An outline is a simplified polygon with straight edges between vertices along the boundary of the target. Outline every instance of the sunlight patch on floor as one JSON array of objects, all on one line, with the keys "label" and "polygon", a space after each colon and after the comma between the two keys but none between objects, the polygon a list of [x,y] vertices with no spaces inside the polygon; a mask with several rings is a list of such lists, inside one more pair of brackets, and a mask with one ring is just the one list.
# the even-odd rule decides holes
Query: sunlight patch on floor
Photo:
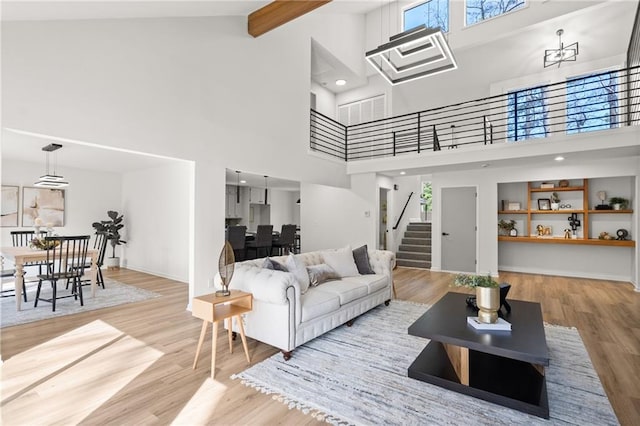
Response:
[{"label": "sunlight patch on floor", "polygon": [[0,368],[2,376],[2,425],[49,424],[77,424],[102,405],[161,357],[163,353],[103,322],[98,320],[64,334],[6,360]]},{"label": "sunlight patch on floor", "polygon": [[213,414],[217,404],[227,388],[226,386],[217,381],[207,378],[202,384],[198,390],[187,403],[171,424],[174,425],[186,425],[207,424],[211,423],[214,418]]}]

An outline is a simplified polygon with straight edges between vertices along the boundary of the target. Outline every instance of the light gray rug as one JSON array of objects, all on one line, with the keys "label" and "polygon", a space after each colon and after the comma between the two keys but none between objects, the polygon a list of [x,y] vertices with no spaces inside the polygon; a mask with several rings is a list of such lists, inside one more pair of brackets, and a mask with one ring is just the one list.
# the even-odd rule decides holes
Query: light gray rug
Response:
[{"label": "light gray rug", "polygon": [[[15,297],[2,297],[0,305],[1,309],[0,324],[1,328],[67,315],[140,301],[160,296],[159,294],[133,286],[127,285],[105,277],[105,289],[98,287],[96,291],[96,297],[92,299],[90,286],[83,286],[84,306],[80,306],[80,301],[73,298],[58,299],[56,303],[56,311],[52,312],[52,303],[38,301],[38,307],[34,308],[34,303],[37,283],[27,283],[27,292],[28,302],[22,301],[21,311],[17,312]],[[40,297],[51,298],[52,288],[48,283],[43,283]],[[58,284],[58,296],[71,291],[64,290],[64,286]],[[3,289],[13,288],[13,282],[3,284]]]},{"label": "light gray rug", "polygon": [[406,377],[407,369],[429,340],[407,335],[407,327],[427,310],[429,306],[393,300],[389,307],[380,306],[357,319],[353,327],[342,326],[296,349],[291,359],[286,363],[280,353],[232,377],[285,403],[332,424],[372,425],[377,424],[419,425],[433,424],[442,425],[473,424],[492,425],[539,424],[612,425],[618,422],[591,362],[577,330],[558,326],[544,326],[551,357],[550,366],[546,369],[550,420],[546,420]]}]

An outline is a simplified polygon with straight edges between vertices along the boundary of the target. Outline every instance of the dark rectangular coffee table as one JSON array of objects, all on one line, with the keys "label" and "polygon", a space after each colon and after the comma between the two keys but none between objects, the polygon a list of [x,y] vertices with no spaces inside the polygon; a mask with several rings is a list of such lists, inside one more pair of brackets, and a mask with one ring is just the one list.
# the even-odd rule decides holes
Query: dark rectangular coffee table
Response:
[{"label": "dark rectangular coffee table", "polygon": [[512,312],[503,318],[512,324],[512,331],[480,331],[467,324],[467,316],[477,316],[476,311],[466,305],[467,294],[449,292],[408,328],[409,335],[432,339],[408,369],[409,377],[548,419],[549,413],[544,366],[550,365],[540,305],[536,303],[509,300]]}]

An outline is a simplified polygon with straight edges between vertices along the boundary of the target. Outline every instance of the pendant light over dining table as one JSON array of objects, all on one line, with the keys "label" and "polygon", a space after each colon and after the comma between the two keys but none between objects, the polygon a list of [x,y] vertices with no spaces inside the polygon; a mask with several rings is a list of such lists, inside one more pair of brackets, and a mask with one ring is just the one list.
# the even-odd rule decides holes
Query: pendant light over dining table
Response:
[{"label": "pendant light over dining table", "polygon": [[[39,180],[33,184],[35,187],[44,188],[60,188],[68,186],[70,184],[61,176],[57,175],[56,169],[57,167],[57,155],[56,151],[63,146],[60,144],[52,143],[42,148],[42,151],[46,151],[46,170],[44,175],[40,176]],[[53,173],[50,173],[50,154],[54,152]]]}]

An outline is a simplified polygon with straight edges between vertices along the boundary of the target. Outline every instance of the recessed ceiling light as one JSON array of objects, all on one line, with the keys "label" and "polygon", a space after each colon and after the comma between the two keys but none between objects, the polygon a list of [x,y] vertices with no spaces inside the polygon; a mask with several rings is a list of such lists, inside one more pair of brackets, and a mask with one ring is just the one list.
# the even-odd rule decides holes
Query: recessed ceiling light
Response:
[{"label": "recessed ceiling light", "polygon": [[342,79],[339,79],[335,81],[335,84],[338,86],[343,86],[347,83],[346,80]]},{"label": "recessed ceiling light", "polygon": [[556,158],[555,156],[555,161],[563,161],[565,158],[562,156],[557,156]]},{"label": "recessed ceiling light", "polygon": [[406,175],[406,172],[405,171],[401,171],[400,174],[401,175]]},{"label": "recessed ceiling light", "polygon": [[245,184],[246,184],[246,180],[240,180],[240,183]]}]

